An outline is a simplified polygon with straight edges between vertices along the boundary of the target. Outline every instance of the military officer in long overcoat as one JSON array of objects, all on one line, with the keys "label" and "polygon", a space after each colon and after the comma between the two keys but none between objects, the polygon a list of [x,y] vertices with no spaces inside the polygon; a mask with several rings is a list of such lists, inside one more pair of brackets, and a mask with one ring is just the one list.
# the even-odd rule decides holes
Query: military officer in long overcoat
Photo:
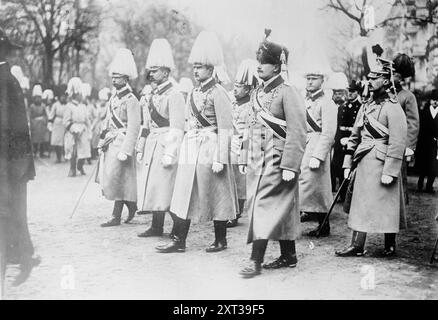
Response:
[{"label": "military officer in long overcoat", "polygon": [[142,97],[140,101],[143,113],[143,124],[140,137],[136,148],[138,164],[138,207],[139,211],[152,213],[152,226],[138,236],[140,237],[162,236],[165,214],[169,211],[175,180],[180,146],[184,134],[185,114],[185,103],[183,95],[169,79],[169,74],[175,67],[170,45],[166,39],[155,39],[150,48],[146,64],[150,77],[157,86],[150,94]]},{"label": "military officer in long overcoat", "polygon": [[309,71],[306,75],[307,82],[305,102],[307,125],[307,137],[306,148],[301,167],[301,174],[299,178],[300,204],[300,210],[303,214],[302,221],[306,221],[306,215],[316,215],[319,223],[317,228],[308,233],[309,236],[316,236],[318,232],[320,236],[328,236],[330,233],[330,226],[328,221],[322,226],[323,220],[333,200],[330,169],[331,163],[331,151],[334,141],[337,125],[337,116],[338,108],[330,96],[326,95],[322,87],[326,73],[322,68],[315,67],[313,71]]},{"label": "military officer in long overcoat", "polygon": [[288,51],[285,47],[267,40],[270,32],[267,31],[265,40],[261,44],[258,50],[257,59],[259,63],[258,75],[264,82],[254,90],[251,96],[249,122],[249,142],[242,152],[240,170],[247,173],[247,187],[249,223],[248,243],[252,243],[251,263],[240,272],[243,277],[250,278],[260,274],[268,240],[279,241],[281,254],[279,258],[262,266],[267,269],[273,269],[295,267],[297,263],[297,258],[295,250],[295,240],[300,234],[300,225],[298,179],[306,141],[306,132],[305,109],[303,98],[299,94],[296,88],[285,82],[280,72],[285,70],[288,57]]},{"label": "military officer in long overcoat", "polygon": [[387,257],[395,255],[396,235],[401,227],[405,227],[404,204],[401,193],[402,188],[401,169],[407,141],[407,128],[406,117],[399,103],[390,97],[388,93],[392,86],[392,65],[386,61],[381,59],[381,65],[379,69],[369,73],[370,83],[369,87],[372,94],[371,98],[361,107],[347,145],[347,154],[344,161],[345,177],[349,176],[351,168],[356,168],[352,178],[353,192],[349,214],[348,225],[353,231],[352,244],[345,249],[335,252],[339,256],[362,256],[365,252],[364,247],[367,233],[385,233],[385,247],[381,255]]},{"label": "military officer in long overcoat", "polygon": [[172,198],[170,211],[177,216],[175,234],[171,243],[156,247],[160,253],[185,251],[187,235],[191,221],[196,222],[214,221],[215,240],[205,251],[210,252],[218,252],[227,248],[226,229],[226,221],[235,219],[238,210],[237,197],[237,192],[230,154],[230,143],[233,132],[232,117],[232,105],[226,91],[214,78],[214,67],[223,64],[223,54],[219,41],[214,33],[203,31],[197,37],[189,57],[189,63],[193,64],[194,79],[200,83],[189,95],[186,108],[188,121],[187,126],[187,132],[184,137],[180,152],[174,190]]},{"label": "military officer in long overcoat", "polygon": [[117,51],[109,69],[115,91],[109,102],[100,142],[98,147],[101,151],[97,180],[100,184],[105,198],[114,201],[114,206],[111,220],[101,225],[103,227],[119,226],[124,205],[128,208],[129,213],[125,223],[129,223],[134,217],[137,210],[137,184],[135,146],[140,129],[141,117],[141,110],[139,102],[133,93],[128,83],[128,79],[135,79],[138,75],[132,52],[128,49],[122,48]]}]

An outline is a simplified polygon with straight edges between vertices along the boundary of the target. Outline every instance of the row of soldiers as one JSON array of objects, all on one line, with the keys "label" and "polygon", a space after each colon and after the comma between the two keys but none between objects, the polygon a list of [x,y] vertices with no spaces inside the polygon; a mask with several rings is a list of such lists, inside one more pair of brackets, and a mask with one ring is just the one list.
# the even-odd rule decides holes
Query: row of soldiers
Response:
[{"label": "row of soldiers", "polygon": [[101,227],[120,226],[123,207],[127,206],[129,214],[125,222],[129,223],[137,212],[152,212],[152,225],[140,237],[162,236],[166,212],[170,214],[173,224],[169,242],[156,248],[159,253],[185,252],[190,224],[214,220],[214,242],[206,248],[206,252],[219,252],[227,248],[227,222],[236,220],[242,212],[245,200],[249,218],[248,243],[252,243],[251,264],[241,271],[242,276],[249,278],[260,274],[268,240],[280,241],[280,258],[262,266],[267,269],[296,267],[295,241],[299,235],[300,221],[314,213],[320,224],[308,236],[330,235],[330,228],[326,214],[333,200],[331,174],[331,152],[335,139],[343,148],[334,151],[341,160],[342,175],[336,177],[351,179],[348,206],[350,228],[354,230],[352,245],[335,253],[341,257],[364,255],[366,232],[385,233],[384,257],[395,255],[395,236],[401,225],[405,224],[402,166],[413,153],[418,126],[410,124],[409,110],[403,111],[403,95],[410,99],[409,92],[398,86],[404,73],[402,69],[413,66],[407,56],[401,56],[399,71],[394,69],[395,63],[379,58],[377,68],[369,74],[363,101],[358,100],[359,85],[351,86],[351,103],[345,108],[355,108],[347,124],[336,126],[346,115],[322,89],[326,74],[318,69],[306,73],[307,84],[305,97],[286,80],[289,49],[270,40],[268,31],[257,52],[257,61],[244,60],[239,68],[235,82],[233,102],[222,85],[217,68],[223,64],[223,53],[216,34],[202,31],[194,43],[188,62],[192,64],[194,78],[200,84],[189,93],[186,100],[168,78],[175,67],[169,43],[164,39],[157,39],[152,43],[146,65],[154,89],[138,101],[128,82],[138,76],[132,53],[127,49],[120,49],[109,68],[116,92],[110,99],[99,146],[101,154],[97,178],[107,199],[114,200],[113,218]]}]

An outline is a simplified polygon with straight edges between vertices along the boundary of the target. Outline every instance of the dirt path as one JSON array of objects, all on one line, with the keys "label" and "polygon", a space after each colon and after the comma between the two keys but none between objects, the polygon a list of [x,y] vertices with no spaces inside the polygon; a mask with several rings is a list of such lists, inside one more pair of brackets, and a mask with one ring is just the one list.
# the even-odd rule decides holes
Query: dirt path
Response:
[{"label": "dirt path", "polygon": [[[137,216],[133,224],[103,230],[99,225],[110,217],[112,204],[101,197],[99,187],[92,182],[73,220],[69,218],[74,204],[88,177],[67,178],[67,164],[54,165],[52,160],[37,161],[37,179],[29,184],[29,211],[30,229],[37,252],[42,258],[42,264],[35,269],[29,281],[17,288],[10,287],[10,283],[17,270],[13,268],[8,269],[7,299],[438,299],[438,263],[430,267],[428,260],[437,231],[437,224],[434,220],[438,206],[438,197],[411,192],[411,204],[409,208],[409,230],[401,233],[398,239],[398,258],[391,260],[383,260],[375,257],[375,252],[383,247],[383,235],[371,235],[367,242],[369,256],[362,258],[341,259],[334,256],[335,249],[342,247],[350,241],[351,234],[346,225],[346,215],[337,207],[333,217],[331,237],[312,241],[304,235],[297,243],[299,264],[296,269],[266,272],[262,276],[249,280],[242,279],[237,275],[242,263],[247,261],[251,247],[246,245],[247,219],[243,217],[239,227],[229,230],[229,250],[216,254],[208,254],[203,250],[211,243],[213,235],[212,224],[194,225],[191,229],[187,242],[188,249],[185,254],[156,254],[154,248],[162,239],[140,239],[136,235],[144,230],[150,222],[150,216]],[[277,243],[269,243],[266,260],[274,259],[279,251]],[[302,224],[303,232],[313,227],[313,223]],[[166,216],[166,230],[170,229],[170,218]],[[415,181],[411,177],[409,186],[414,189]],[[91,173],[93,166],[86,166],[87,173]]]}]

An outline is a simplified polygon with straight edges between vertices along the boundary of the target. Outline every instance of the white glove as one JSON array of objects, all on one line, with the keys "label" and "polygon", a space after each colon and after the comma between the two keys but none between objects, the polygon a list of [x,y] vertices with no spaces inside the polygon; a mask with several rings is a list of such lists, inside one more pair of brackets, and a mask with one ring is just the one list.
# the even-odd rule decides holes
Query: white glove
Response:
[{"label": "white glove", "polygon": [[295,177],[296,176],[295,172],[287,170],[283,170],[282,173],[282,179],[287,182],[292,181]]},{"label": "white glove", "polygon": [[345,138],[341,138],[340,143],[342,146],[346,146],[348,144],[349,138],[347,137],[343,137]]},{"label": "white glove", "polygon": [[344,179],[348,179],[349,176],[351,171],[349,168],[345,168],[347,169],[344,169]]},{"label": "white glove", "polygon": [[212,169],[214,173],[219,173],[224,169],[224,165],[220,163],[216,162],[215,161],[212,165]]},{"label": "white glove", "polygon": [[137,153],[136,158],[139,163],[142,161],[143,157],[143,153]]},{"label": "white glove", "polygon": [[381,179],[381,183],[385,185],[388,185],[392,183],[394,179],[393,177],[386,175],[382,175]]},{"label": "white glove", "polygon": [[126,161],[128,157],[125,153],[121,152],[119,152],[117,156],[118,160],[121,161]]},{"label": "white glove", "polygon": [[173,158],[171,156],[167,155],[163,155],[161,161],[164,168],[168,167],[172,165]]},{"label": "white glove", "polygon": [[309,162],[309,168],[312,169],[318,169],[320,166],[321,161],[313,157],[312,157]]},{"label": "white glove", "polygon": [[405,157],[407,162],[410,162],[412,159],[413,154],[414,156],[414,151],[412,149],[408,148],[406,148],[405,153]]},{"label": "white glove", "polygon": [[243,175],[246,175],[247,171],[247,166],[245,165],[239,165],[238,168],[239,168],[239,172]]}]

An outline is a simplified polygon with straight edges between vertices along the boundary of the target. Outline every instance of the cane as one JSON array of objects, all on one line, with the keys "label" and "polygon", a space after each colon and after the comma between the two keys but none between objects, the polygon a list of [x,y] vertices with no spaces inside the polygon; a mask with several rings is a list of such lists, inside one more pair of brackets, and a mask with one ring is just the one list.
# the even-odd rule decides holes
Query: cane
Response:
[{"label": "cane", "polygon": [[84,196],[85,192],[86,191],[91,180],[91,178],[96,174],[94,174],[99,163],[99,160],[98,160],[95,165],[92,172],[85,185],[82,191],[80,196],[77,201],[70,217],[70,219],[72,219],[75,212],[79,205],[81,201],[83,196]]},{"label": "cane", "polygon": [[322,227],[326,224],[333,209],[337,201],[341,194],[341,192],[343,189],[346,183],[347,183],[350,181],[353,170],[351,170],[349,176],[345,179],[344,179],[335,196],[334,200],[331,205],[328,212],[325,216],[320,228],[318,229],[316,233],[316,237],[318,238],[320,237],[320,233],[322,229]]}]

